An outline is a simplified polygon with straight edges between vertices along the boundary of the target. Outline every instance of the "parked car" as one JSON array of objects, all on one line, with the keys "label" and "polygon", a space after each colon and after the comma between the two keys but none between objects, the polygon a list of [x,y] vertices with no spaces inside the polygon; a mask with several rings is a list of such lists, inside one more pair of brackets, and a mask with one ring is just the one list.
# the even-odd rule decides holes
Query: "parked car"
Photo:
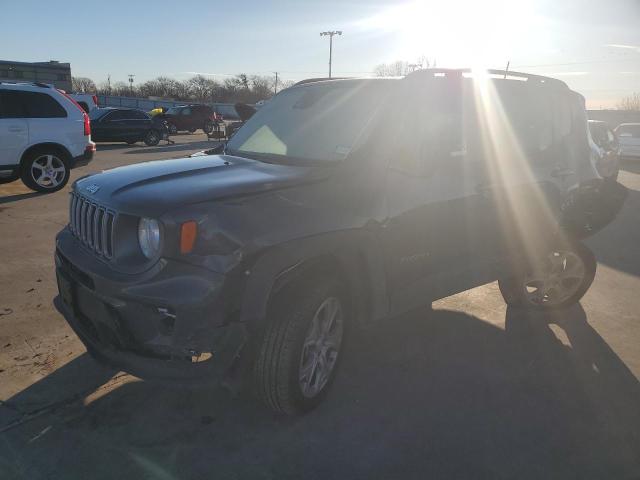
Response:
[{"label": "parked car", "polygon": [[625,123],[618,126],[614,131],[619,141],[620,149],[620,157],[640,159],[640,123]]},{"label": "parked car", "polygon": [[497,70],[476,79],[469,70],[421,70],[401,79],[352,79],[309,82],[283,90],[256,112],[228,143],[185,159],[164,160],[116,168],[78,180],[72,188],[69,224],[57,235],[55,259],[60,292],[55,304],[96,359],[141,377],[180,380],[240,378],[276,412],[302,413],[316,406],[326,394],[350,339],[361,327],[497,279],[506,303],[523,308],[552,310],[576,303],[593,283],[596,266],[594,255],[578,240],[592,232],[580,209],[582,195],[594,194],[602,181],[591,162],[584,98],[558,80]]},{"label": "parked car", "polygon": [[86,113],[90,113],[93,109],[98,108],[98,103],[97,96],[92,94],[80,93],[70,93],[69,96],[75,100],[82,108]]},{"label": "parked car", "polygon": [[216,119],[214,111],[211,107],[204,105],[186,105],[169,108],[165,113],[156,115],[155,117],[161,118],[167,121],[171,135],[181,131],[188,131],[192,133],[198,129],[202,129],[204,133],[210,133],[214,127],[214,123]]},{"label": "parked car", "polygon": [[157,116],[151,117],[146,113],[140,110],[135,109],[106,107],[93,110],[90,115],[93,127],[93,139],[97,142],[125,142],[129,145],[142,140],[147,146],[155,146],[168,135],[168,128],[165,122]]},{"label": "parked car", "polygon": [[618,140],[615,135],[606,122],[594,120],[589,120],[588,123],[590,134],[596,146],[596,151],[595,153],[597,157],[596,168],[602,177],[613,181],[617,180],[619,169],[619,156],[620,148]]},{"label": "parked car", "polygon": [[6,183],[21,178],[24,184],[31,189],[40,192],[54,192],[64,187],[68,181],[71,169],[89,162],[93,157],[96,145],[91,140],[91,128],[89,118],[82,108],[66,94],[47,85],[38,83],[12,83],[0,82],[0,183]]}]

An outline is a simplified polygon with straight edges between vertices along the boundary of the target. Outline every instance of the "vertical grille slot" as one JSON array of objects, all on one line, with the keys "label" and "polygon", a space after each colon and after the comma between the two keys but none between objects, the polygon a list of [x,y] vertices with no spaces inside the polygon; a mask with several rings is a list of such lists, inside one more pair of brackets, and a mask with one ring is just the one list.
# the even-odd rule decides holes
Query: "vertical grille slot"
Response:
[{"label": "vertical grille slot", "polygon": [[100,256],[111,259],[113,255],[113,231],[114,221],[116,216],[115,212],[109,210],[86,198],[72,192],[70,203],[70,215],[69,227],[72,234],[88,247]]}]

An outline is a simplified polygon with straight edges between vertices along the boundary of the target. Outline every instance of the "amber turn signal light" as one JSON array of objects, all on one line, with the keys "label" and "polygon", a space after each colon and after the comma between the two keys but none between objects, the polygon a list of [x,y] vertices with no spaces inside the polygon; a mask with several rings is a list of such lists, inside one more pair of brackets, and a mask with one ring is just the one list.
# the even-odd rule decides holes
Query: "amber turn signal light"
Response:
[{"label": "amber turn signal light", "polygon": [[197,232],[197,223],[194,221],[189,221],[181,225],[180,251],[182,254],[189,253],[193,250],[195,243]]}]

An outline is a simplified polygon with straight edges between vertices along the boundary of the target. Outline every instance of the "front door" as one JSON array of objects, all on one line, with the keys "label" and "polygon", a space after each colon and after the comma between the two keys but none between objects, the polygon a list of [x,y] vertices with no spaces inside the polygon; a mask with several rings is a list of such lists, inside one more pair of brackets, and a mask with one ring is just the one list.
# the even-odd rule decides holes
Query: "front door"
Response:
[{"label": "front door", "polygon": [[392,143],[388,153],[389,161],[386,192],[389,217],[382,230],[382,238],[385,248],[392,309],[396,314],[424,303],[492,280],[491,272],[493,263],[488,242],[492,234],[490,200],[482,190],[484,167],[481,155],[467,149],[461,98],[461,82],[444,78],[415,85],[408,84],[402,97],[389,115]]}]

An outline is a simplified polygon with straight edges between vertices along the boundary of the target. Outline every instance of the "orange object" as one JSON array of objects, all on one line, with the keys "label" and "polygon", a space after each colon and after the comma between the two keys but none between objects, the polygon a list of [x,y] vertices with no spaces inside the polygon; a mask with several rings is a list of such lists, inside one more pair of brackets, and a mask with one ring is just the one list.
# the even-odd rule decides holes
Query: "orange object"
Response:
[{"label": "orange object", "polygon": [[194,221],[189,221],[182,224],[181,229],[180,250],[182,254],[189,253],[193,250],[197,234],[197,223]]}]

